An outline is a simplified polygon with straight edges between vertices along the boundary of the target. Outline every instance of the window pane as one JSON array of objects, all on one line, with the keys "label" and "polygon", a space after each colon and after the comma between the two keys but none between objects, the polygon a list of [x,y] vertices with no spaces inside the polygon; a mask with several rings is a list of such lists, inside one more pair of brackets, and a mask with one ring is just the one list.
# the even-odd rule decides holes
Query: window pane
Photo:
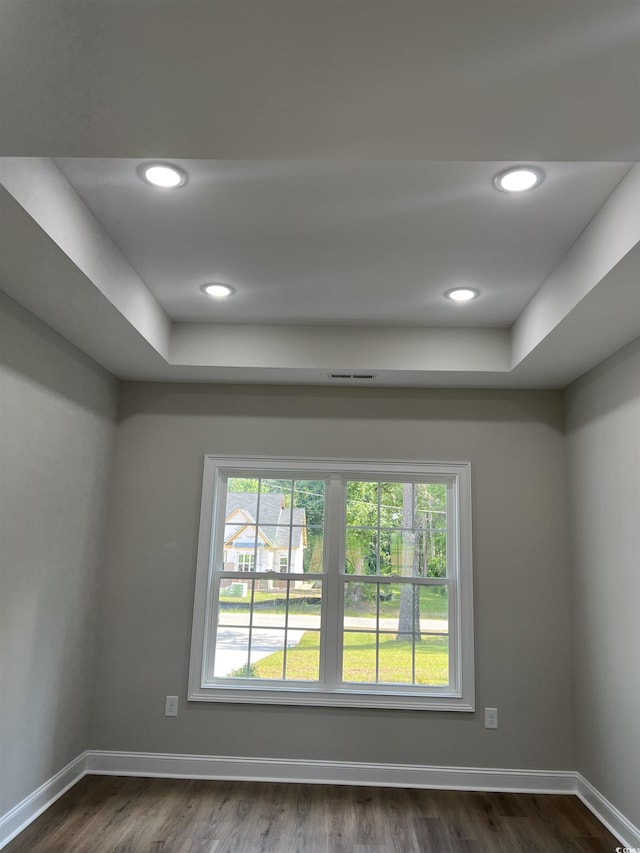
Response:
[{"label": "window pane", "polygon": [[285,626],[287,607],[287,592],[285,583],[284,588],[277,590],[268,591],[257,590],[254,596],[252,625],[255,627],[273,628],[284,628]]},{"label": "window pane", "polygon": [[344,629],[351,629],[356,628],[367,631],[377,631],[377,614],[379,589],[380,585],[376,583],[361,583],[348,581],[344,585]]},{"label": "window pane", "polygon": [[291,524],[292,491],[293,483],[289,479],[265,478],[260,480],[259,526],[282,524],[287,525]]},{"label": "window pane", "polygon": [[302,589],[296,587],[297,582],[291,582],[288,613],[289,617],[288,623],[290,628],[301,629],[312,629],[316,630],[320,628],[321,618],[322,591],[321,582],[317,582]]},{"label": "window pane", "polygon": [[404,528],[408,529],[414,527],[415,507],[415,485],[411,483],[396,483],[392,484],[381,484],[381,488],[385,494],[385,499],[383,505],[384,511],[381,507],[381,515],[383,519],[383,526],[397,528]]},{"label": "window pane", "polygon": [[420,590],[419,621],[421,632],[448,634],[448,591],[446,586],[421,586]]},{"label": "window pane", "polygon": [[223,557],[222,563],[225,571],[232,571],[237,570],[238,564],[238,553],[254,553],[256,542],[256,526],[243,524],[242,525],[226,523],[224,534]]},{"label": "window pane", "polygon": [[[263,553],[261,570],[268,571],[279,571],[280,555],[290,560],[293,567],[299,564],[299,570],[302,571],[303,547],[303,529],[280,525],[273,526],[261,525],[259,529]],[[297,570],[292,567],[292,571]]]},{"label": "window pane", "polygon": [[389,531],[390,573],[407,577],[420,576],[421,570],[419,545],[416,534],[409,530]]},{"label": "window pane", "polygon": [[288,631],[287,639],[286,680],[296,680],[319,681],[320,642],[320,633],[316,631],[306,631],[299,636],[297,631]]},{"label": "window pane", "polygon": [[374,482],[347,482],[346,527],[378,527],[378,484]]},{"label": "window pane", "polygon": [[313,574],[322,574],[324,570],[324,531],[322,527],[314,526],[308,526],[302,530],[302,547],[303,551],[302,566],[304,573]]},{"label": "window pane", "polygon": [[380,611],[381,622],[380,629],[389,631],[398,629],[400,613],[401,590],[409,585],[393,584],[381,586],[380,597],[381,595]]},{"label": "window pane", "polygon": [[227,578],[222,578],[220,582],[218,605],[218,626],[243,626],[248,627],[250,623],[252,579],[247,582],[237,581]]},{"label": "window pane", "polygon": [[248,671],[249,643],[249,629],[234,627],[218,627],[216,635],[216,646],[215,651],[214,674],[215,678],[234,677],[245,677]]},{"label": "window pane", "polygon": [[[226,497],[225,512],[225,525],[251,525],[255,531],[255,525],[257,518],[257,481],[235,479],[229,481]],[[240,491],[234,491],[231,487],[235,483]],[[228,537],[225,530],[225,542]],[[255,489],[252,483],[256,482]]]},{"label": "window pane", "polygon": [[444,634],[440,636],[428,635],[421,635],[421,640],[415,644],[415,676],[417,684],[439,686],[447,685],[449,681],[449,656],[448,652],[449,644],[448,635]]},{"label": "window pane", "polygon": [[[381,527],[397,528],[403,526],[410,526],[412,499],[412,487],[410,483],[407,487],[400,483],[380,483],[380,523]],[[403,521],[404,514],[408,520]],[[405,499],[407,504],[405,509]]]},{"label": "window pane", "polygon": [[322,573],[322,549],[323,539],[322,530],[317,528],[310,531],[305,527],[277,525],[279,526],[263,526],[259,528],[261,538],[260,545],[261,556],[259,566],[259,571],[282,571],[296,573],[302,573],[308,569],[304,567],[314,565],[314,571]]},{"label": "window pane", "polygon": [[449,629],[449,617],[447,595],[447,587],[421,586],[417,584],[395,584],[391,587],[392,598],[381,606],[381,613],[380,630],[391,630],[392,623],[399,636],[406,635],[410,637],[425,631],[446,634]]},{"label": "window pane", "polygon": [[413,645],[411,637],[399,639],[397,633],[382,633],[378,635],[379,651],[379,669],[378,682],[413,684]]},{"label": "window pane", "polygon": [[447,534],[443,531],[417,531],[415,539],[417,576],[428,577],[447,577]]},{"label": "window pane", "polygon": [[421,609],[423,588],[418,585],[408,584],[401,584],[393,587],[393,598],[385,612],[386,618],[380,628],[389,630],[393,626],[400,641],[410,640],[419,635],[422,614]]},{"label": "window pane", "polygon": [[446,527],[447,489],[446,484],[426,483],[416,484],[416,511],[419,518],[428,520],[426,524],[421,520],[420,526],[440,528]]},{"label": "window pane", "polygon": [[[325,481],[321,480],[296,480],[294,487],[294,508],[305,508],[305,517],[304,523],[308,526],[323,527],[325,515]],[[293,524],[297,523],[294,514]]]},{"label": "window pane", "polygon": [[353,528],[347,530],[346,539],[345,566],[345,573],[360,575],[365,574],[369,575],[378,573],[379,548],[378,543],[378,534],[376,530]]},{"label": "window pane", "polygon": [[227,492],[244,493],[250,492],[257,493],[259,480],[257,478],[235,477],[228,477],[226,487]]},{"label": "window pane", "polygon": [[[274,629],[254,628],[251,635],[250,678],[270,678],[283,679],[283,668],[282,664],[285,639],[285,631],[281,629]],[[260,665],[264,659],[268,659],[267,665]],[[270,665],[275,662],[275,666]]]},{"label": "window pane", "polygon": [[358,633],[345,631],[343,635],[343,654],[342,681],[353,683],[376,683],[376,656],[377,652],[376,633]]}]

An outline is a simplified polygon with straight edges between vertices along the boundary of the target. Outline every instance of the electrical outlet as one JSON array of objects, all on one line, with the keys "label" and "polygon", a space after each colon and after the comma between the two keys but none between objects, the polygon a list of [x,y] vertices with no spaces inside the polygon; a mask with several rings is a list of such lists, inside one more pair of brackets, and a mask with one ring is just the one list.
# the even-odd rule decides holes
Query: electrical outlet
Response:
[{"label": "electrical outlet", "polygon": [[497,708],[485,708],[485,728],[490,729],[498,729],[498,712]]},{"label": "electrical outlet", "polygon": [[165,709],[165,716],[177,716],[178,712],[178,696],[166,696]]}]

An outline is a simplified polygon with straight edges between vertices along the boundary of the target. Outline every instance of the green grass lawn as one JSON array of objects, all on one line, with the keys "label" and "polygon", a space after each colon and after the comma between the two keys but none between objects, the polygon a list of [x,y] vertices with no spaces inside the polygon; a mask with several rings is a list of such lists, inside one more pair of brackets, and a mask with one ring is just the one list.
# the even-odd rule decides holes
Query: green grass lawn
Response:
[{"label": "green grass lawn", "polygon": [[[376,637],[374,633],[345,633],[344,642],[343,680],[350,683],[375,683],[376,651]],[[446,685],[448,681],[448,637],[428,636],[415,645],[415,684]],[[412,643],[408,641],[397,641],[393,634],[379,636],[379,682],[412,684]],[[287,651],[286,679],[318,681],[319,655],[319,632],[310,631],[304,633],[298,645]],[[253,677],[267,679],[282,679],[284,652],[275,652],[253,665]]]},{"label": "green grass lawn", "polygon": [[[380,634],[379,638],[378,653],[378,682],[391,683],[434,685],[446,685],[448,681],[448,638],[444,636],[425,636],[415,644],[415,682],[412,681],[412,659],[413,647],[410,640],[397,641],[394,634]],[[343,681],[355,683],[376,683],[376,634],[354,633],[344,634],[343,669]]]},{"label": "green grass lawn", "polygon": [[[423,586],[420,591],[420,611],[423,618],[443,619],[448,617],[448,598],[445,590],[444,595],[440,590],[444,588]],[[397,614],[399,596],[395,595],[391,600],[382,600],[380,603],[380,617],[391,617]],[[372,603],[372,611],[375,612],[375,603]],[[358,615],[355,613],[350,613],[347,615]]]},{"label": "green grass lawn", "polygon": [[[440,591],[441,588],[424,586],[420,590],[420,610],[422,618],[446,618],[448,614],[448,597]],[[320,613],[320,594],[318,590],[318,603],[314,604],[307,602],[297,601],[296,598],[311,598],[317,593],[313,590],[291,591],[289,602],[289,613]],[[397,617],[399,602],[399,596],[396,592],[391,599],[380,600],[380,617]],[[360,616],[375,615],[377,605],[374,601],[363,601],[359,608],[345,607],[345,616]],[[250,596],[240,597],[235,596],[221,595],[220,599],[221,605],[227,603],[237,605],[246,604],[246,609],[234,607],[234,612],[249,612],[251,601]],[[286,600],[286,591],[258,591],[254,595],[254,603],[262,603],[278,599],[282,601]],[[284,604],[274,604],[273,608],[265,607],[260,607],[260,613],[282,613]]]}]

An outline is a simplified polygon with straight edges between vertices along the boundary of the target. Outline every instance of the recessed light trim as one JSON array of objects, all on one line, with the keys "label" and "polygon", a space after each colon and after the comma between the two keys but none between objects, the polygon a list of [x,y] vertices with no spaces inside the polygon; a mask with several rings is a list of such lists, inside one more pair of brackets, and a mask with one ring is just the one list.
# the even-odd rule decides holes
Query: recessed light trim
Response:
[{"label": "recessed light trim", "polygon": [[524,165],[514,167],[511,167],[497,174],[494,178],[494,185],[500,191],[506,193],[519,193],[531,190],[540,185],[544,178],[544,172],[536,166]]},{"label": "recessed light trim", "polygon": [[216,299],[224,299],[236,292],[232,286],[222,283],[210,282],[200,286],[201,291],[210,297]]},{"label": "recessed light trim", "polygon": [[445,297],[452,301],[460,303],[463,302],[467,302],[475,298],[479,295],[479,291],[473,288],[459,287],[448,290],[444,293]]},{"label": "recessed light trim", "polygon": [[171,163],[155,162],[149,162],[141,165],[137,170],[139,175],[144,181],[157,188],[164,189],[173,189],[183,186],[187,180],[187,175],[185,171]]}]

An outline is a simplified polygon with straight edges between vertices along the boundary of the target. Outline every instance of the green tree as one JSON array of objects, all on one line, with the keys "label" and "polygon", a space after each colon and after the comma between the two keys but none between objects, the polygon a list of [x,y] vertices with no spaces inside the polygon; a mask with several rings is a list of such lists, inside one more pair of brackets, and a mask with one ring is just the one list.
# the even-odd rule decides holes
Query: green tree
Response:
[{"label": "green tree", "polygon": [[[352,575],[378,574],[379,554],[377,536],[379,498],[378,493],[378,484],[374,482],[349,481],[347,485],[345,572]],[[346,584],[345,593],[345,605],[353,609],[369,609],[375,601],[378,587],[354,581]]]},{"label": "green tree", "polygon": [[378,525],[378,484],[374,482],[362,482],[352,481],[347,483],[346,524],[346,572],[358,575],[367,574],[377,574],[378,554],[376,529]]},{"label": "green tree", "polygon": [[303,571],[315,573],[321,571],[323,545],[324,541],[325,495],[325,482],[321,480],[295,480],[293,495],[296,507],[305,508],[306,536],[307,540],[304,554]]}]

